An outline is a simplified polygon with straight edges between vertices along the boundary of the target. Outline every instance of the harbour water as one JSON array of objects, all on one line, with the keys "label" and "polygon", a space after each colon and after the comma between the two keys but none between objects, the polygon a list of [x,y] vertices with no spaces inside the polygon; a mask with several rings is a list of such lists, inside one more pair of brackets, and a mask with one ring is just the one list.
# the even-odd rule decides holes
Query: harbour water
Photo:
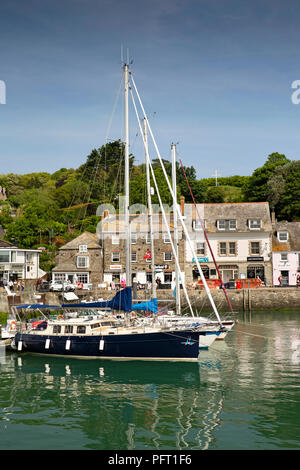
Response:
[{"label": "harbour water", "polygon": [[278,311],[253,313],[238,317],[238,323],[223,341],[215,342],[209,351],[200,351],[199,363],[135,361],[86,360],[57,357],[38,356],[13,352],[1,352],[0,361],[0,450],[7,450],[143,450],[287,450],[300,449],[300,311]]}]

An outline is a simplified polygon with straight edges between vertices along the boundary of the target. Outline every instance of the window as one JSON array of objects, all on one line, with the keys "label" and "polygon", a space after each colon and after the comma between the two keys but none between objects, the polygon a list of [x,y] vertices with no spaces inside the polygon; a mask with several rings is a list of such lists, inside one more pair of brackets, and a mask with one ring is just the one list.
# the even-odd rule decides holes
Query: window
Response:
[{"label": "window", "polygon": [[86,326],[82,325],[78,325],[80,326],[77,326],[77,334],[85,334],[86,332]]},{"label": "window", "polygon": [[26,262],[30,263],[33,262],[33,254],[31,253],[26,253]]},{"label": "window", "polygon": [[137,252],[132,252],[131,255],[131,261],[133,262],[137,262]]},{"label": "window", "polygon": [[172,261],[172,252],[164,252],[164,261]]},{"label": "window", "polygon": [[65,273],[54,273],[54,277],[53,280],[56,281],[60,281],[65,280]]},{"label": "window", "polygon": [[164,243],[171,243],[171,241],[168,233],[165,233],[164,236]]},{"label": "window", "polygon": [[5,263],[11,262],[10,261],[10,252],[5,250],[0,250],[0,262]]},{"label": "window", "polygon": [[119,237],[115,235],[112,235],[112,244],[115,245],[119,245]]},{"label": "window", "polygon": [[250,245],[250,251],[252,255],[260,254],[260,243],[258,242],[251,242]]},{"label": "window", "polygon": [[286,253],[281,253],[281,261],[288,261],[288,254]]},{"label": "window", "polygon": [[172,281],[172,273],[165,273],[164,276],[164,282],[167,283],[171,283]]},{"label": "window", "polygon": [[151,234],[149,233],[147,233],[146,238],[146,243],[149,244],[151,243]]},{"label": "window", "polygon": [[65,333],[73,333],[73,325],[66,325],[65,328]]},{"label": "window", "polygon": [[80,253],[87,252],[87,245],[82,245],[84,244],[80,245],[79,246],[79,251]]},{"label": "window", "polygon": [[220,242],[219,249],[220,247],[220,255],[226,255],[227,253],[227,248],[226,244],[227,246],[226,242]]},{"label": "window", "polygon": [[237,221],[233,219],[229,220],[225,219],[227,220],[218,220],[217,223],[217,228],[220,230],[235,230],[237,226],[236,222]]},{"label": "window", "polygon": [[61,333],[61,326],[59,325],[54,325],[53,328],[53,333]]},{"label": "window", "polygon": [[11,254],[11,262],[16,262],[16,251],[12,251]]},{"label": "window", "polygon": [[219,245],[219,252],[220,256],[226,256],[224,255],[233,256],[237,254],[236,244],[235,240],[234,242],[220,242]]},{"label": "window", "polygon": [[286,242],[288,239],[288,232],[284,231],[280,232],[278,232],[278,240],[281,242]]},{"label": "window", "polygon": [[0,262],[5,263],[5,262],[9,262],[10,260],[9,251],[1,250],[0,251]]},{"label": "window", "polygon": [[206,222],[203,218],[202,222],[198,219],[194,220],[193,221],[193,228],[195,231],[199,231],[203,230],[204,227],[204,230],[206,226]]},{"label": "window", "polygon": [[260,229],[261,227],[261,220],[259,219],[250,219],[249,222],[249,228],[252,229]]},{"label": "window", "polygon": [[89,265],[89,257],[87,256],[77,256],[77,267],[80,268],[87,268]]},{"label": "window", "polygon": [[196,242],[196,254],[199,255],[204,255],[205,253],[205,243],[203,242]]},{"label": "window", "polygon": [[88,283],[89,281],[89,277],[87,273],[78,273],[77,276],[77,282],[82,283]]},{"label": "window", "polygon": [[132,233],[131,236],[131,244],[136,244],[137,242],[137,235],[136,233]]},{"label": "window", "polygon": [[115,262],[120,262],[120,252],[112,252],[112,261]]},{"label": "window", "polygon": [[229,242],[229,254],[231,255],[235,255],[236,253],[236,242]]}]

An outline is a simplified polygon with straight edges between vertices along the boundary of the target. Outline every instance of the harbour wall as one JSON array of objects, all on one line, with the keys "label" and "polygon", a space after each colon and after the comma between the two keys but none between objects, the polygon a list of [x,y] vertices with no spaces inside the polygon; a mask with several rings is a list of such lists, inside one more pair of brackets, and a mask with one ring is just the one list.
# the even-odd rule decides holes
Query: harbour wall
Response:
[{"label": "harbour wall", "polygon": [[[300,314],[300,288],[273,288],[263,287],[254,289],[229,289],[227,292],[230,302],[234,311],[242,312],[245,311],[260,311],[288,309],[299,309]],[[39,303],[50,305],[57,305],[68,302],[63,299],[61,294],[48,292],[44,293],[38,293],[38,297],[35,292],[16,293],[16,295],[8,295],[4,292],[0,292],[0,312],[8,313],[12,305]],[[199,312],[212,311],[211,306],[205,290],[189,290],[189,297],[193,308]],[[116,292],[110,291],[99,290],[95,293],[91,292],[86,293],[82,291],[75,293],[79,296],[79,301],[83,300],[90,301],[95,301],[99,299],[110,300]],[[229,307],[223,291],[219,289],[211,289],[211,294],[217,307],[220,312],[229,311]],[[164,305],[171,309],[175,307],[175,301],[171,290],[157,290],[157,295],[160,305]],[[134,293],[134,298],[141,301],[149,300],[149,292],[141,290]],[[183,292],[181,289],[181,302],[183,307],[188,305]]]}]

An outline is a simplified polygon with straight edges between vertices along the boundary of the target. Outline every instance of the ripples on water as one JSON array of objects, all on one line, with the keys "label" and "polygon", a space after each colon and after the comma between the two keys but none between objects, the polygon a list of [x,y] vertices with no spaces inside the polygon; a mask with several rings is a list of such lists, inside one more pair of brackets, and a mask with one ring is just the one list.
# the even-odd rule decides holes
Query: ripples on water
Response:
[{"label": "ripples on water", "polygon": [[234,449],[297,449],[300,443],[299,428],[300,405],[299,397],[300,345],[299,327],[300,321],[296,311],[285,314],[258,314],[242,318],[224,341],[215,343],[209,351],[201,351],[199,363],[82,360],[69,358],[11,354],[2,355],[0,362],[1,379],[0,384],[0,449],[149,449],[153,450]]}]

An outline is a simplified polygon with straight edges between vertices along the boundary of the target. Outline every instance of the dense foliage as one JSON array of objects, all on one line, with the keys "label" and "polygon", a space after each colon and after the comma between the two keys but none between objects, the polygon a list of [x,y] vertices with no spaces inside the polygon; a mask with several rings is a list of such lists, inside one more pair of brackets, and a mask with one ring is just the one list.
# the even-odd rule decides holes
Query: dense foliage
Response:
[{"label": "dense foliage", "polygon": [[[124,192],[124,144],[120,141],[114,141],[92,151],[86,158],[86,162],[76,169],[62,168],[52,174],[44,172],[21,175],[11,174],[0,175],[0,185],[6,188],[7,199],[0,202],[0,224],[6,240],[16,243],[20,247],[31,247],[44,246],[46,250],[41,259],[41,267],[48,271],[53,265],[53,254],[58,247],[85,231],[95,232],[99,218],[96,214],[97,206],[102,203],[113,204],[118,211],[119,198]],[[281,154],[271,153],[262,167],[256,169],[251,176],[236,176],[218,178],[218,187],[214,178],[198,179],[194,167],[184,167],[196,202],[224,202],[269,201],[270,207],[274,209],[279,220],[300,220],[300,161],[291,161]],[[136,165],[134,156],[130,154],[130,204],[147,204],[146,183],[146,164]],[[160,163],[157,159],[153,161],[153,168],[163,203],[172,206],[172,201]],[[186,202],[193,202],[181,167],[177,162],[177,197],[184,196]],[[164,160],[166,171],[171,182],[171,162]],[[157,193],[152,196],[152,203],[158,203]],[[151,186],[154,186],[151,176]]]}]

